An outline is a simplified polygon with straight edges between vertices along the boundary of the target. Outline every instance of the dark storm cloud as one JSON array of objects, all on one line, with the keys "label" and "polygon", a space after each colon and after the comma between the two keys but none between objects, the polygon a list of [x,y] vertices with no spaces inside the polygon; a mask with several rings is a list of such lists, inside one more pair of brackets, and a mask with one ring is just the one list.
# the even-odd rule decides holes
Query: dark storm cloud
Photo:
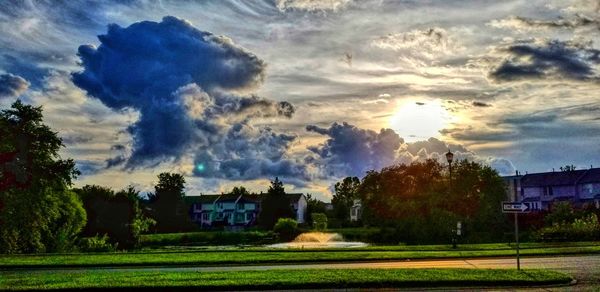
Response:
[{"label": "dark storm cloud", "polygon": [[404,140],[396,133],[390,129],[383,129],[378,133],[371,130],[362,129],[344,122],[343,124],[334,123],[328,128],[324,128],[313,125],[306,126],[306,131],[313,132],[330,137],[321,145],[308,148],[317,155],[326,166],[327,172],[338,176],[343,175],[362,176],[367,171],[373,169],[379,169],[386,166],[392,165],[395,161],[397,152]]},{"label": "dark storm cloud", "polygon": [[541,45],[523,42],[510,45],[506,50],[511,56],[489,74],[497,80],[508,81],[523,79],[531,79],[554,78],[578,80],[597,80],[594,67],[600,63],[600,51],[580,45],[562,41],[554,40]]},{"label": "dark storm cloud", "polygon": [[301,180],[305,182],[311,180],[305,165],[301,162],[288,157],[287,151],[297,136],[277,133],[270,128],[255,128],[244,121],[233,125],[225,134],[220,141],[210,149],[205,149],[196,154],[194,165],[194,174],[201,177],[220,178],[239,180],[248,180],[271,176],[279,176],[297,179],[289,182],[298,185]]},{"label": "dark storm cloud", "polygon": [[0,98],[9,98],[16,97],[20,95],[27,90],[30,84],[28,81],[19,76],[8,73],[9,74],[0,74]]},{"label": "dark storm cloud", "polygon": [[[197,168],[194,174],[209,177],[234,177],[246,179],[272,175],[294,173],[296,165],[284,159],[283,154],[294,137],[275,133],[270,129],[254,129],[248,122],[251,118],[280,116],[291,117],[295,109],[289,102],[274,102],[254,95],[242,96],[235,92],[252,89],[259,85],[264,78],[265,62],[225,37],[198,30],[186,21],[170,16],[159,22],[146,21],[135,23],[125,28],[115,24],[109,25],[107,34],[98,36],[101,43],[98,47],[87,45],[80,46],[79,53],[84,70],[73,74],[73,82],[114,110],[133,108],[139,111],[141,118],[127,129],[134,136],[132,154],[127,161],[127,167],[135,167],[170,158],[178,159],[191,150],[197,152],[196,162],[207,165],[201,170]],[[108,166],[122,164],[123,158],[119,156],[107,161]]]}]

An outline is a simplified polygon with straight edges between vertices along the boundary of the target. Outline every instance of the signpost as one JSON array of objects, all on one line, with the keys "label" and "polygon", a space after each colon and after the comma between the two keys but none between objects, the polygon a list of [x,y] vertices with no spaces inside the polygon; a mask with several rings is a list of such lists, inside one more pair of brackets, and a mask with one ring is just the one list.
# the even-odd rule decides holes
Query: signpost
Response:
[{"label": "signpost", "polygon": [[529,213],[529,205],[522,202],[502,202],[502,213],[514,213],[515,229],[516,248],[517,262],[517,269],[520,270],[520,264],[519,241],[518,217],[518,213]]}]

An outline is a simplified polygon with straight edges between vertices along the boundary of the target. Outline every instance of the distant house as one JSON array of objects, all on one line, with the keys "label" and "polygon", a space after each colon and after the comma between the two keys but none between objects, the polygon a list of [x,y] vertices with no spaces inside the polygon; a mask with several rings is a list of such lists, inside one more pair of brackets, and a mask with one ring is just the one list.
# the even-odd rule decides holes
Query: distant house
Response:
[{"label": "distant house", "polygon": [[592,205],[600,209],[600,168],[592,168],[590,169],[554,172],[536,173],[519,176],[504,177],[507,187],[507,199],[516,201],[527,202],[532,210],[548,210],[554,202],[566,201],[570,202],[575,206],[581,207],[585,205]]},{"label": "distant house", "polygon": [[353,204],[350,209],[350,221],[358,221],[361,219],[362,213],[362,203],[360,199],[355,199],[353,202]]},{"label": "distant house", "polygon": [[[264,195],[247,195],[215,194],[213,195],[187,196],[184,198],[190,206],[190,214],[192,221],[196,222],[203,228],[222,226],[246,227],[255,225],[260,211],[261,201]],[[286,194],[286,196],[289,200],[290,205],[293,209],[298,223],[304,223],[304,218],[307,206],[307,201],[305,196],[300,193]]]}]

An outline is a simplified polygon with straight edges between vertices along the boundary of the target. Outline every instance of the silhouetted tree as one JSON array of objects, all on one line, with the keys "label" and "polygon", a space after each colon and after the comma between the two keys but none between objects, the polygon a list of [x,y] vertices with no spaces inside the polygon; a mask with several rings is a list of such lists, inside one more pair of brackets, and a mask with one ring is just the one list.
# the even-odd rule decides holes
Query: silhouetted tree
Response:
[{"label": "silhouetted tree", "polygon": [[72,159],[62,160],[58,153],[63,144],[61,139],[47,126],[43,124],[42,108],[28,105],[16,101],[11,108],[0,112],[0,253],[59,251],[68,250],[73,244],[78,233],[85,224],[85,212],[77,196],[68,189],[72,181],[79,173]]},{"label": "silhouetted tree", "polygon": [[276,177],[274,181],[271,181],[271,185],[261,201],[261,210],[258,217],[258,222],[264,229],[272,229],[279,218],[294,218],[294,212],[286,195],[283,183]]},{"label": "silhouetted tree", "polygon": [[326,213],[326,208],[325,203],[315,198],[313,198],[311,194],[306,194],[307,206],[305,216],[305,222],[312,224],[312,218],[311,214],[316,213]]},{"label": "silhouetted tree", "polygon": [[184,199],[185,195],[184,191],[185,185],[185,178],[180,174],[164,172],[158,175],[159,182],[155,187],[155,191],[150,198],[153,217],[156,221],[156,230],[159,232],[173,232],[186,231],[193,227],[188,212]]},{"label": "silhouetted tree", "polygon": [[331,202],[333,206],[334,215],[336,219],[340,220],[341,223],[346,223],[349,221],[350,211],[355,199],[358,199],[358,191],[360,184],[360,180],[356,177],[345,177],[341,182],[337,182],[334,187],[335,191]]},{"label": "silhouetted tree", "polygon": [[82,188],[75,190],[81,198],[87,213],[87,223],[83,231],[84,236],[90,237],[98,235],[108,235],[111,243],[117,244],[117,248],[125,249],[132,248],[138,245],[141,233],[146,232],[155,221],[142,215],[140,207],[139,192],[131,186],[116,193],[109,188],[95,185],[87,185]]}]

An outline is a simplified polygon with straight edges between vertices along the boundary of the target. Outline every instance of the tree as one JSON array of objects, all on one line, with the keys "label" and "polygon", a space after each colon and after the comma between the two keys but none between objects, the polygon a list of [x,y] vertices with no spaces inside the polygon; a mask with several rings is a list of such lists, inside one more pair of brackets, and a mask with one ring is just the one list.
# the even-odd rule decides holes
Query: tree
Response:
[{"label": "tree", "polygon": [[306,216],[305,221],[309,223],[310,224],[312,224],[312,214],[315,213],[323,213],[327,212],[325,203],[315,198],[313,198],[311,194],[307,194],[306,197],[307,202],[307,206],[305,216]]},{"label": "tree", "polygon": [[153,218],[157,222],[156,226],[156,230],[160,232],[176,232],[189,230],[193,225],[189,217],[188,210],[184,201],[185,194],[184,190],[185,186],[185,178],[180,174],[164,172],[158,175],[159,182],[155,187],[155,193],[150,198],[152,210]]},{"label": "tree", "polygon": [[271,181],[271,185],[268,190],[261,203],[261,210],[258,217],[258,222],[264,229],[272,229],[279,218],[294,218],[294,212],[286,195],[282,182],[276,177],[274,181]]},{"label": "tree", "polygon": [[75,190],[81,198],[87,213],[88,218],[87,223],[82,233],[87,237],[107,235],[111,244],[116,244],[117,248],[126,249],[135,247],[139,244],[140,236],[143,232],[147,231],[155,221],[144,216],[141,211],[140,206],[139,193],[131,186],[116,193],[109,188],[95,185],[87,185],[82,188]]},{"label": "tree", "polygon": [[312,213],[311,216],[313,228],[316,230],[322,231],[327,229],[327,216],[323,213]]},{"label": "tree", "polygon": [[346,223],[349,219],[350,214],[350,210],[353,204],[355,199],[358,199],[358,191],[360,184],[360,180],[356,177],[345,177],[342,181],[335,184],[335,192],[331,202],[333,206],[334,215],[336,219],[340,220],[342,223]]},{"label": "tree", "polygon": [[42,108],[28,105],[16,101],[11,108],[0,112],[0,252],[8,253],[64,251],[73,245],[76,236],[85,223],[85,214],[80,202],[73,192],[68,191],[73,179],[80,173],[76,170],[74,161],[70,159],[62,160],[58,153],[63,144],[61,139],[47,126],[43,124]]}]

